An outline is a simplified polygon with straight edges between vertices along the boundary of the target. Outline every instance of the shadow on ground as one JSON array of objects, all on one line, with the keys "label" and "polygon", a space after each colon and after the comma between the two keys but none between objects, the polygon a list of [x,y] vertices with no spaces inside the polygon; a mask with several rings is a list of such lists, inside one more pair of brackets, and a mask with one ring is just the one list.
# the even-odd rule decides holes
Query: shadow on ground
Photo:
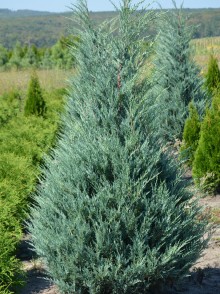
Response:
[{"label": "shadow on ground", "polygon": [[[34,269],[33,269],[27,272],[27,282],[24,287],[19,290],[19,294],[30,294],[47,293],[51,287],[52,286],[50,281],[46,278],[46,275],[38,270]],[[47,292],[44,291],[47,290]],[[52,291],[51,294],[53,293]]]},{"label": "shadow on ground", "polygon": [[205,268],[203,269],[199,268],[192,272],[190,276],[186,278],[180,283],[178,285],[174,285],[171,290],[171,288],[164,290],[163,294],[175,294],[179,293],[184,294],[220,294],[220,268]]}]

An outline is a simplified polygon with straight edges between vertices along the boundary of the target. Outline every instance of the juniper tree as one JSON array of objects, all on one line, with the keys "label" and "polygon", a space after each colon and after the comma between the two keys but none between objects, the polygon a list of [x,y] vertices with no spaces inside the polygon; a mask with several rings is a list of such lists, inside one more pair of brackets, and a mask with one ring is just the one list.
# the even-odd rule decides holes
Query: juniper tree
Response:
[{"label": "juniper tree", "polygon": [[203,81],[199,75],[199,70],[192,58],[192,51],[190,45],[193,30],[192,27],[187,24],[187,18],[183,12],[181,7],[179,10],[173,0],[175,8],[162,16],[159,20],[159,31],[155,48],[154,70],[152,76],[152,94],[151,101],[153,111],[152,114],[155,118],[155,130],[160,130],[160,136],[165,142],[177,139],[181,140],[185,121],[188,116],[188,105],[192,100],[201,115],[203,112],[204,106],[205,94],[202,90]]},{"label": "juniper tree", "polygon": [[76,55],[78,66],[78,72],[71,82],[66,114],[63,119],[63,125],[57,146],[46,161],[42,179],[35,197],[36,203],[31,212],[31,222],[29,226],[35,249],[45,260],[49,274],[58,286],[61,293],[147,293],[157,285],[183,277],[200,254],[206,243],[203,237],[206,226],[206,220],[197,221],[201,211],[189,192],[176,164],[160,147],[156,136],[147,129],[148,122],[146,88],[149,83],[140,83],[140,72],[145,59],[143,55],[143,45],[140,38],[154,15],[152,11],[147,13],[137,12],[138,6],[132,6],[131,1],[125,0],[121,2],[118,19],[111,24],[107,23],[96,29],[90,19],[86,1],[79,0],[76,6],[77,10],[74,16],[80,23],[80,43]]},{"label": "juniper tree", "polygon": [[28,88],[27,99],[25,104],[24,113],[26,116],[31,115],[44,116],[46,111],[46,105],[45,101],[43,97],[42,90],[40,86],[39,79],[35,72],[31,77]]}]

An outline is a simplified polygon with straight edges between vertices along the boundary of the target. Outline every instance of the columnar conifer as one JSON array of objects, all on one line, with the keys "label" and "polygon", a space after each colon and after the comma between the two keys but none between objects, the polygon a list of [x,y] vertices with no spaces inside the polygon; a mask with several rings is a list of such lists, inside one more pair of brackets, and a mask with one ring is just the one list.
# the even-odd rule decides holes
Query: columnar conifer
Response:
[{"label": "columnar conifer", "polygon": [[207,89],[211,94],[217,89],[220,87],[220,71],[218,65],[218,61],[216,57],[212,54],[211,53],[209,60],[208,66],[208,70],[205,78],[205,85]]},{"label": "columnar conifer", "polygon": [[24,112],[26,116],[31,115],[44,116],[46,109],[46,105],[43,96],[38,77],[35,72],[31,78],[28,88],[27,98],[24,110]]},{"label": "columnar conifer", "polygon": [[184,127],[183,136],[183,144],[181,147],[181,157],[186,159],[188,163],[191,167],[193,162],[195,153],[198,146],[198,144],[200,136],[200,126],[201,124],[198,112],[192,102],[189,105],[189,116],[186,120]]},{"label": "columnar conifer", "polygon": [[213,99],[211,108],[206,110],[206,114],[201,126],[201,130],[200,137],[197,150],[195,154],[195,159],[193,163],[193,175],[196,181],[202,185],[204,189],[214,191],[219,190],[220,186],[220,148],[219,150],[220,142],[220,94],[216,93]]},{"label": "columnar conifer", "polygon": [[44,258],[49,273],[62,293],[102,294],[107,293],[149,293],[150,289],[184,276],[200,254],[206,242],[203,237],[206,226],[206,220],[197,221],[201,211],[186,188],[186,184],[178,171],[176,164],[160,147],[155,135],[148,131],[149,118],[146,114],[147,109],[146,83],[139,83],[141,67],[145,61],[141,37],[153,16],[153,12],[143,13],[137,10],[138,6],[133,7],[130,0],[123,0],[119,9],[119,17],[112,25],[108,23],[95,29],[90,19],[86,1],[78,0],[76,15],[80,22],[80,44],[77,52],[78,74],[72,79],[66,113],[63,119],[63,127],[58,144],[46,162],[41,182],[36,197],[36,204],[32,211],[32,218],[30,228],[35,249]]},{"label": "columnar conifer", "polygon": [[187,24],[187,19],[181,8],[178,10],[174,1],[175,9],[162,16],[159,21],[159,31],[155,48],[156,52],[154,63],[154,71],[152,77],[152,95],[151,100],[155,124],[155,130],[159,129],[161,138],[164,142],[171,141],[182,138],[184,123],[189,114],[188,109],[188,105],[192,100],[201,115],[203,111],[204,107],[204,92],[200,89],[202,89],[203,80],[199,76],[199,70],[192,58],[192,51],[190,45],[190,41],[192,37],[192,27]]}]

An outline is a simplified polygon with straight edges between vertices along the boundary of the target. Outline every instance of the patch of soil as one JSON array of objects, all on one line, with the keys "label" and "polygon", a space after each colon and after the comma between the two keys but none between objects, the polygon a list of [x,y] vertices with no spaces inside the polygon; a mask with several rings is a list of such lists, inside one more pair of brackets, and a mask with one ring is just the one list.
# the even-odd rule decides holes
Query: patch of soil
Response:
[{"label": "patch of soil", "polygon": [[41,260],[37,258],[35,252],[31,249],[29,241],[30,237],[27,233],[23,238],[18,249],[17,257],[20,259],[23,264],[23,267],[26,273],[26,282],[25,286],[21,288],[18,292],[20,294],[59,294],[56,288],[51,282],[48,278],[46,274],[45,268]]},{"label": "patch of soil", "polygon": [[19,294],[58,294],[54,285],[52,285],[50,281],[46,277],[46,275],[43,270],[32,269],[27,271],[27,282],[24,288],[22,288],[19,292]]}]

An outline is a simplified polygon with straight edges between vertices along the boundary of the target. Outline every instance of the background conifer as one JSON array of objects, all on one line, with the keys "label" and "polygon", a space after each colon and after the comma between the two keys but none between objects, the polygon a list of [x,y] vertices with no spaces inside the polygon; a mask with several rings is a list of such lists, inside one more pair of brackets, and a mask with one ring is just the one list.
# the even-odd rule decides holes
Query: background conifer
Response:
[{"label": "background conifer", "polygon": [[188,105],[192,100],[200,115],[203,113],[204,107],[205,94],[202,90],[203,81],[199,75],[199,69],[192,58],[192,51],[190,45],[193,31],[192,27],[187,24],[187,18],[183,12],[181,7],[179,10],[173,0],[175,8],[162,16],[159,20],[159,31],[155,48],[156,52],[152,77],[152,91],[151,104],[153,105],[152,110],[152,114],[155,118],[154,123],[156,132],[159,128],[161,138],[164,142],[173,141],[176,139],[182,139],[184,123],[189,114]]},{"label": "background conifer", "polygon": [[193,176],[198,183],[202,184],[204,189],[214,191],[219,190],[220,186],[220,148],[219,150],[220,142],[220,93],[216,93],[213,99],[211,108],[206,110],[206,114],[204,120],[201,125],[201,130],[200,137],[197,150],[195,154],[195,159],[193,163]]},{"label": "background conifer", "polygon": [[217,89],[220,87],[220,72],[218,64],[218,61],[216,57],[212,54],[211,53],[209,60],[208,66],[208,70],[205,79],[205,85],[209,93],[211,94]]},{"label": "background conifer", "polygon": [[31,78],[28,88],[27,99],[25,104],[24,113],[26,116],[31,115],[44,116],[46,111],[46,105],[45,101],[43,97],[42,90],[40,86],[39,80],[36,74],[37,73],[34,73]]},{"label": "background conifer", "polygon": [[201,123],[199,117],[199,115],[195,107],[192,102],[189,105],[189,116],[186,120],[184,127],[183,136],[183,144],[181,147],[181,157],[186,159],[188,164],[192,166],[193,161],[195,152],[198,146],[199,139],[200,135],[200,127]]},{"label": "background conifer", "polygon": [[108,23],[95,29],[90,19],[86,1],[79,0],[74,17],[78,16],[81,28],[79,49],[76,53],[78,64],[78,73],[71,82],[66,114],[63,119],[63,126],[57,146],[46,162],[41,183],[36,196],[36,205],[32,209],[30,229],[36,251],[44,258],[50,275],[62,293],[147,293],[151,289],[184,276],[200,254],[206,243],[203,237],[206,226],[206,220],[197,221],[201,211],[188,191],[175,162],[161,149],[155,135],[148,131],[149,118],[147,114],[148,107],[146,89],[149,83],[140,83],[141,68],[145,61],[141,37],[152,18],[155,12],[137,13],[138,6],[132,6],[129,0],[122,0],[118,18],[112,24]]}]

